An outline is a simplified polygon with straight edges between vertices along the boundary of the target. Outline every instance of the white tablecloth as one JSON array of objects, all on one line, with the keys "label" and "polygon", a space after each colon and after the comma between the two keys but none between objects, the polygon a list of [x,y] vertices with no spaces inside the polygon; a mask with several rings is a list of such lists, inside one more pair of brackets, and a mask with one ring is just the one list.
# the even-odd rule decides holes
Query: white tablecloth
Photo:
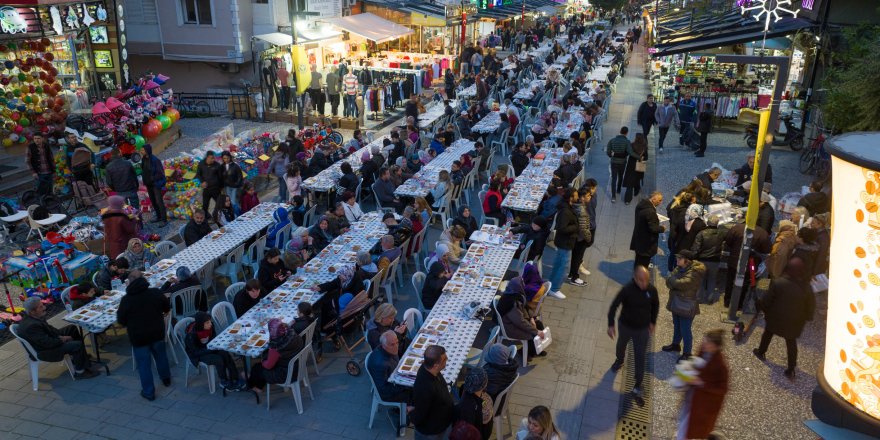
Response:
[{"label": "white tablecloth", "polygon": [[612,71],[610,67],[603,67],[599,66],[594,68],[586,77],[586,80],[589,81],[608,82],[607,81],[608,74]]},{"label": "white tablecloth", "polygon": [[492,111],[471,127],[471,132],[482,133],[489,133],[493,132],[499,128],[501,122],[500,115],[500,111]]},{"label": "white tablecloth", "polygon": [[542,79],[535,79],[537,80],[532,80],[528,87],[520,90],[514,95],[513,99],[533,99],[535,95],[534,89],[538,88],[539,92],[543,91],[546,83],[546,81]]},{"label": "white tablecloth", "polygon": [[370,152],[375,145],[382,149],[384,139],[390,139],[390,133],[377,139],[358,150],[342,160],[335,162],[326,169],[320,172],[318,175],[307,178],[303,183],[303,187],[312,191],[319,192],[327,192],[333,189],[342,175],[340,168],[342,163],[346,162],[351,165],[356,174],[362,165],[361,157],[364,152]]},{"label": "white tablecloth", "polygon": [[541,201],[553,177],[553,173],[559,166],[562,153],[562,148],[541,148],[536,156],[542,155],[546,156],[541,160],[532,159],[521,175],[516,178],[501,206],[507,208],[523,212],[536,212]]},{"label": "white tablecloth", "polygon": [[[419,115],[419,127],[423,129],[430,127],[437,120],[444,116],[445,112],[445,105],[442,101],[428,106],[425,113]],[[456,101],[451,101],[450,104],[454,110],[457,107]]]},{"label": "white tablecloth", "polygon": [[[405,386],[413,386],[416,369],[409,375],[400,373],[400,367],[406,363],[408,356],[422,360],[424,349],[420,350],[416,346],[420,336],[430,336],[434,338],[433,343],[445,347],[448,358],[447,365],[442,374],[447,383],[452,383],[456,380],[482,324],[483,320],[475,320],[465,315],[464,310],[470,303],[475,302],[485,307],[491,307],[491,302],[519,244],[518,237],[508,237],[506,229],[498,230],[492,225],[484,225],[483,230],[489,232],[498,232],[496,238],[503,240],[503,245],[489,245],[482,243],[472,244],[458,269],[448,283],[442,294],[425,320],[420,332],[401,359],[398,369],[389,379],[390,382]],[[439,331],[431,330],[439,323],[445,323],[446,328]]]},{"label": "white tablecloth", "polygon": [[395,195],[399,196],[424,197],[435,187],[438,179],[439,172],[442,170],[450,171],[453,162],[460,159],[461,155],[474,150],[474,142],[466,139],[459,139],[447,148],[444,152],[422,167],[422,169],[412,177],[399,186],[395,191]]},{"label": "white tablecloth", "polygon": [[550,137],[553,139],[568,139],[572,132],[579,132],[583,123],[584,123],[585,119],[581,111],[574,110],[569,112],[569,119],[566,121],[558,121]]},{"label": "white tablecloth", "polygon": [[101,333],[107,330],[117,319],[117,312],[120,301],[125,294],[124,290],[118,291],[110,291],[77,309],[67,314],[63,319],[66,321],[79,326],[91,333]]},{"label": "white tablecloth", "polygon": [[457,96],[461,98],[471,98],[476,96],[476,85],[474,84],[462,90],[457,93]]},{"label": "white tablecloth", "polygon": [[354,265],[357,250],[369,250],[388,231],[377,212],[365,214],[362,220],[354,223],[349,231],[333,240],[328,247],[290,277],[282,285],[271,292],[246,313],[208,343],[209,349],[226,351],[233,354],[249,357],[259,357],[268,347],[269,338],[267,326],[269,319],[278,318],[290,325],[297,316],[297,307],[300,302],[306,301],[313,305],[323,297],[322,293],[311,291],[312,286],[330,281],[336,277],[335,273],[340,268]]}]

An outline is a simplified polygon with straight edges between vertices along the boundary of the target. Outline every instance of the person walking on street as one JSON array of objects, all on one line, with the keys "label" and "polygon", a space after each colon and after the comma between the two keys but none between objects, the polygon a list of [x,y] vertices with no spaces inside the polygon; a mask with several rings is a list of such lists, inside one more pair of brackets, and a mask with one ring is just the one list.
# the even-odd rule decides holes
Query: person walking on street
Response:
[{"label": "person walking on street", "polygon": [[140,206],[137,192],[139,184],[135,170],[131,162],[123,157],[118,149],[114,149],[112,153],[113,160],[105,167],[107,185],[118,195],[126,199],[127,203],[132,206],[136,207]]},{"label": "person walking on street", "polygon": [[33,134],[33,142],[28,145],[26,152],[26,162],[32,173],[33,178],[37,181],[37,194],[42,195],[54,194],[53,181],[56,169],[53,154],[50,147],[46,142],[45,136],[42,133],[38,132]]},{"label": "person walking on street", "polygon": [[274,153],[268,166],[268,173],[276,176],[279,184],[279,202],[288,202],[290,198],[284,176],[285,176],[290,160],[290,154],[287,146],[283,142]]},{"label": "person walking on street", "polygon": [[331,115],[335,117],[337,114],[340,101],[341,84],[339,76],[335,69],[330,69],[325,78],[326,84],[327,94],[329,98]]},{"label": "person walking on street", "polygon": [[[700,144],[699,149],[695,154],[696,157],[704,157],[705,151],[707,147],[708,134],[712,131],[712,106],[710,103],[706,103],[703,110],[699,113],[696,125],[696,129],[700,134]],[[768,165],[768,174],[769,172],[769,163]]]},{"label": "person walking on street", "polygon": [[654,96],[650,94],[647,97],[646,101],[641,104],[637,112],[637,123],[641,126],[643,134],[647,137],[649,134],[652,126],[657,124],[655,119],[657,107],[654,101]]},{"label": "person walking on street", "polygon": [[[592,178],[588,178],[585,182],[584,186],[580,189],[579,194],[589,194],[588,203],[585,204],[590,220],[590,239],[587,244],[587,248],[591,247],[596,240],[597,220],[596,212],[598,204],[598,183],[596,179]],[[579,272],[588,277],[591,273],[583,262],[579,267]]]},{"label": "person walking on street", "polygon": [[163,385],[167,387],[171,385],[171,375],[165,343],[165,320],[164,315],[172,309],[169,299],[159,290],[151,287],[140,271],[136,270],[129,273],[126,294],[122,299],[117,310],[117,322],[126,327],[133,350],[135,362],[142,386],[141,396],[150,401],[155,400],[155,389],[152,372],[152,366],[154,361]]},{"label": "person walking on street", "polygon": [[153,153],[151,144],[145,144],[143,148],[145,154],[141,163],[142,175],[142,179],[147,191],[155,216],[151,223],[162,223],[159,227],[167,225],[167,213],[163,197],[163,194],[166,183],[166,178],[162,161],[157,157]]},{"label": "person walking on street", "polygon": [[659,191],[655,191],[646,199],[642,199],[637,205],[635,209],[635,222],[630,247],[635,253],[635,259],[634,266],[640,266],[649,267],[652,257],[657,254],[659,234],[665,231],[665,227],[661,225],[657,216],[656,207],[662,203],[663,195]]},{"label": "person walking on street", "polygon": [[566,298],[561,292],[563,277],[568,272],[573,248],[578,236],[580,227],[577,215],[574,210],[572,205],[578,201],[578,193],[572,188],[566,188],[563,195],[563,199],[560,201],[556,221],[556,233],[554,241],[557,249],[555,255],[552,266],[553,268],[549,279],[551,283],[551,291],[549,295],[559,298]]},{"label": "person walking on street", "polygon": [[628,133],[628,127],[624,126],[620,130],[620,134],[609,141],[606,147],[606,154],[610,157],[611,175],[611,202],[615,203],[622,187],[627,163],[627,158],[634,154],[632,145],[627,137]]},{"label": "person walking on street", "polygon": [[448,389],[446,382],[441,373],[446,366],[448,358],[445,350],[442,346],[430,345],[425,349],[424,362],[418,371],[413,387],[413,409],[409,415],[415,429],[415,440],[444,440],[454,418],[454,401]]},{"label": "person walking on street", "polygon": [[221,155],[222,162],[222,179],[226,194],[232,202],[233,205],[237,210],[239,206],[239,192],[243,185],[244,181],[243,172],[239,165],[234,162],[230,151],[223,151]]},{"label": "person walking on street", "polygon": [[197,168],[196,177],[201,182],[202,194],[202,209],[206,212],[211,212],[209,205],[213,198],[216,206],[219,202],[219,198],[223,185],[223,171],[220,165],[216,160],[214,151],[208,151],[205,156],[203,161],[200,162]]},{"label": "person walking on street", "polygon": [[689,140],[695,124],[698,111],[697,104],[692,98],[690,93],[685,93],[683,99],[680,100],[678,106],[678,114],[681,127],[679,141],[679,145],[683,147],[687,146],[690,147]]},{"label": "person walking on street", "polygon": [[763,362],[766,362],[765,354],[774,335],[782,337],[786,341],[787,367],[783,374],[788,378],[794,380],[798,354],[797,339],[801,334],[807,321],[812,321],[815,310],[815,297],[807,284],[799,280],[804,279],[803,273],[809,269],[799,257],[793,257],[788,263],[782,276],[772,279],[767,293],[761,301],[761,308],[764,312],[766,324],[765,329],[761,337],[759,347],[753,350],[754,355]]},{"label": "person walking on street", "polygon": [[676,255],[676,267],[666,279],[666,284],[669,290],[669,296],[666,308],[672,313],[674,329],[672,343],[661,348],[665,352],[683,352],[678,361],[689,359],[692,354],[692,329],[694,317],[700,313],[697,295],[704,277],[706,269],[704,265],[694,259],[694,253],[688,249],[682,249]]},{"label": "person walking on street", "polygon": [[663,105],[659,107],[655,110],[655,119],[659,129],[659,134],[658,153],[663,153],[664,142],[669,130],[671,126],[679,127],[680,125],[678,113],[672,103],[672,98],[668,96],[663,99]]},{"label": "person walking on street", "polygon": [[703,366],[698,368],[697,380],[689,384],[682,403],[676,440],[712,438],[712,433],[721,410],[724,400],[729,388],[729,368],[722,350],[724,331],[720,329],[714,329],[707,332],[703,338],[698,356],[704,361]]},{"label": "person walking on street", "polygon": [[[616,373],[623,366],[627,345],[632,340],[633,346],[635,373],[635,382],[632,393],[640,397],[645,367],[647,346],[649,338],[654,332],[659,310],[659,297],[656,288],[650,283],[648,269],[644,266],[636,266],[633,275],[633,279],[621,288],[614,299],[609,309],[608,316],[608,336],[613,339],[617,334],[616,359],[610,369]],[[614,323],[618,308],[621,309],[617,324],[617,331]]]},{"label": "person walking on street", "polygon": [[647,138],[642,133],[637,133],[631,149],[631,153],[628,155],[623,180],[623,185],[626,189],[624,197],[624,201],[627,206],[631,203],[633,196],[638,196],[640,192],[645,171],[637,166],[638,162],[648,160],[648,147]]}]

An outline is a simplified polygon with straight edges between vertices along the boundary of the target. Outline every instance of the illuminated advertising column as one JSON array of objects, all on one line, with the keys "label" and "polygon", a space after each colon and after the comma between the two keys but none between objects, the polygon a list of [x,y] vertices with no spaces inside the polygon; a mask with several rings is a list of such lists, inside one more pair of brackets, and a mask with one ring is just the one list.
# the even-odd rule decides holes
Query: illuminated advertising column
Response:
[{"label": "illuminated advertising column", "polygon": [[880,434],[880,133],[850,133],[832,138],[825,142],[825,147],[832,156],[832,187],[831,236],[826,344],[823,366],[817,377],[819,386],[813,397],[813,411],[819,418],[827,423],[874,435]]}]

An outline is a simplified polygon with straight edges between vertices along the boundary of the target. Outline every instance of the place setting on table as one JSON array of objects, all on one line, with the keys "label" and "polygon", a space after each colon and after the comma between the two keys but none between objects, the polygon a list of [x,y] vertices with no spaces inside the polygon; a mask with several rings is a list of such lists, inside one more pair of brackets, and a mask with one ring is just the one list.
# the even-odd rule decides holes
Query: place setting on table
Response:
[{"label": "place setting on table", "polygon": [[487,133],[496,131],[500,125],[501,121],[500,115],[501,115],[500,111],[491,111],[479,121],[471,127],[471,132],[483,133]]},{"label": "place setting on table", "polygon": [[469,152],[474,149],[474,142],[466,139],[460,139],[456,141],[441,154],[422,167],[412,178],[408,179],[395,189],[394,194],[398,196],[417,197],[424,197],[436,186],[439,179],[439,173],[443,170],[450,171],[453,162],[460,159],[461,155]]},{"label": "place setting on table", "polygon": [[502,207],[521,212],[536,212],[544,195],[552,180],[554,171],[559,168],[563,152],[562,148],[545,148],[540,149],[531,160],[529,164],[514,181],[508,193],[502,202]]},{"label": "place setting on table", "polygon": [[423,361],[425,349],[431,345],[439,345],[445,348],[448,359],[447,365],[442,374],[446,382],[451,384],[456,381],[485,317],[489,316],[491,303],[497,291],[519,245],[519,235],[512,235],[508,227],[497,227],[493,225],[484,225],[481,229],[474,232],[470,238],[474,240],[451,279],[446,284],[441,295],[398,364],[388,381],[405,386],[413,386],[416,375]]}]

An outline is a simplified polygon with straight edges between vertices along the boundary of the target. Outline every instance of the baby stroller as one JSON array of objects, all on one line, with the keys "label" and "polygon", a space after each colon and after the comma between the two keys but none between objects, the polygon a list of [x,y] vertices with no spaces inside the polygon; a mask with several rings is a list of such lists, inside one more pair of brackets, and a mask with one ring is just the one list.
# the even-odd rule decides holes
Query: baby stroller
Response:
[{"label": "baby stroller", "polygon": [[[334,305],[337,309],[338,314],[336,318],[324,324],[321,329],[324,336],[324,341],[331,341],[346,351],[351,358],[346,365],[347,372],[353,376],[359,376],[361,372],[360,360],[356,358],[353,352],[366,339],[365,334],[367,312],[379,299],[370,299],[366,290],[356,295],[339,313],[338,304],[335,300]],[[353,342],[347,341],[347,335],[354,334],[357,339]]]}]

